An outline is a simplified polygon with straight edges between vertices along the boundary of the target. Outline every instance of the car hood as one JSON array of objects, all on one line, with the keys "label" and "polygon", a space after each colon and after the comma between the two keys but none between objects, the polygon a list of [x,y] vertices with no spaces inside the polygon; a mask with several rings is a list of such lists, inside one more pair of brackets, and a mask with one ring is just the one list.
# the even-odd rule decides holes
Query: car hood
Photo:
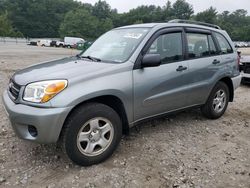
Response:
[{"label": "car hood", "polygon": [[75,57],[70,57],[68,58],[60,59],[31,66],[22,70],[17,71],[13,76],[13,78],[12,78],[17,84],[22,85],[26,85],[29,83],[38,81],[58,79],[65,79],[69,80],[73,78],[81,76],[82,78],[86,75],[94,74],[95,76],[98,75],[98,72],[110,72],[107,70],[112,69],[114,68],[111,68],[117,65],[113,63],[96,62],[80,59],[79,59]]}]

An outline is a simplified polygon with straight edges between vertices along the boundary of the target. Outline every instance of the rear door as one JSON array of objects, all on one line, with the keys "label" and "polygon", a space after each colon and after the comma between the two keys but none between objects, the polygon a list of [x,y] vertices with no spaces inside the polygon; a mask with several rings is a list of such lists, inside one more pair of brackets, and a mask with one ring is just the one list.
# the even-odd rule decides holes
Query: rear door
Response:
[{"label": "rear door", "polygon": [[186,30],[187,52],[186,56],[189,69],[188,75],[189,89],[187,93],[188,101],[189,106],[195,105],[204,104],[210,92],[211,88],[214,84],[217,75],[222,67],[221,61],[222,61],[218,48],[216,44],[215,38],[212,33],[208,30],[192,28],[187,28]]},{"label": "rear door", "polygon": [[156,33],[151,39],[148,44],[144,49],[137,63],[141,63],[141,58],[146,54],[160,54],[162,63],[159,67],[136,68],[133,72],[134,84],[134,117],[135,121],[174,110],[185,107],[187,104],[186,95],[186,91],[185,93],[187,82],[186,75],[188,71],[188,67],[186,61],[185,63],[183,53],[184,51],[183,46],[184,42],[183,37],[183,28],[172,28],[163,30]]}]

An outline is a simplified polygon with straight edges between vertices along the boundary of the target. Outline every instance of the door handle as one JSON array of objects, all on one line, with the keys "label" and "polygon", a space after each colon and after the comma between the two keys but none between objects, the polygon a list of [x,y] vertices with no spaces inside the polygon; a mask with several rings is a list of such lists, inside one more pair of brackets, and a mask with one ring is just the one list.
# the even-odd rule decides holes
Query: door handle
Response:
[{"label": "door handle", "polygon": [[187,70],[187,67],[180,65],[182,66],[180,66],[175,70],[178,71],[182,71]]},{"label": "door handle", "polygon": [[213,64],[216,65],[214,64],[219,64],[221,62],[219,60],[215,59],[214,59]]}]

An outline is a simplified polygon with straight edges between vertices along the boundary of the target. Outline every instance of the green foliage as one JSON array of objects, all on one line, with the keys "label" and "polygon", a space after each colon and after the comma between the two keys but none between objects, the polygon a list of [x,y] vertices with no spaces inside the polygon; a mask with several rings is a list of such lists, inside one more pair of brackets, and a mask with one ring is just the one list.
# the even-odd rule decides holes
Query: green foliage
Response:
[{"label": "green foliage", "polygon": [[184,19],[190,19],[190,18],[193,14],[194,13],[192,5],[191,5],[187,2],[184,0],[177,0],[173,5],[172,10],[171,8],[172,13],[175,18]]},{"label": "green foliage", "polygon": [[[94,39],[114,27],[132,24],[136,24],[154,22],[165,22],[168,20],[179,18],[180,19],[191,19],[216,24],[225,29],[234,40],[246,40],[250,41],[250,17],[248,15],[246,10],[241,9],[231,12],[225,11],[220,14],[217,12],[215,8],[211,7],[204,11],[194,15],[193,6],[184,0],[176,0],[173,4],[168,0],[163,7],[152,5],[142,5],[125,13],[119,14],[116,9],[112,9],[106,1],[100,0],[94,5],[84,3],[74,0],[0,0],[0,35],[6,35],[10,36],[21,35],[22,32],[25,37],[55,37],[74,36],[82,37],[85,39]],[[9,14],[5,15],[6,10]]]},{"label": "green foliage", "polygon": [[166,21],[169,20],[174,19],[174,17],[172,13],[173,13],[172,9],[172,5],[170,1],[168,0],[166,4],[162,9],[163,13],[163,17]]},{"label": "green foliage", "polygon": [[[106,16],[102,18],[97,19],[99,18],[97,16],[90,13],[87,9],[82,7],[74,11],[71,11],[66,14],[64,19],[62,23],[61,24],[59,32],[61,37],[68,36],[72,36],[81,37],[85,39],[92,40],[96,38],[107,31],[113,28],[113,24],[112,19]],[[103,15],[104,12],[107,13],[106,9],[103,13],[103,9],[101,9],[99,16]],[[108,14],[111,18],[111,10],[109,10],[109,14]],[[95,4],[98,6],[101,4]],[[100,1],[97,3],[101,3]]]},{"label": "green foliage", "polygon": [[92,15],[98,18],[99,19],[111,18],[112,14],[112,10],[109,4],[105,1],[102,1],[100,0],[96,3],[95,3],[94,7],[92,9]]},{"label": "green foliage", "polygon": [[96,31],[97,29],[96,37],[97,37],[106,32],[110,30],[114,27],[113,24],[112,19],[108,18],[104,19],[100,19],[98,25],[97,23],[97,27]]},{"label": "green foliage", "polygon": [[97,18],[91,15],[89,11],[88,11],[84,8],[83,8],[76,9],[78,10],[68,12],[65,17],[61,25],[60,30],[60,34],[62,37],[65,36],[72,36],[86,38],[93,38],[97,37],[97,27],[98,23],[99,23]]},{"label": "green foliage", "polygon": [[7,10],[10,12],[10,18],[13,24],[19,31],[23,33],[25,37],[54,37],[58,36],[58,32],[60,24],[64,17],[65,13],[80,6],[80,4],[72,0],[45,0],[41,1],[41,0],[36,1],[32,0],[7,0],[6,3]]},{"label": "green foliage", "polygon": [[157,22],[161,22],[164,20],[164,16],[162,8],[158,6],[158,7],[153,5],[147,6],[146,6],[143,5],[131,10],[127,13],[125,13],[121,15],[118,23],[116,22],[115,26],[119,26],[133,24],[138,22],[139,20],[140,22],[141,23]]},{"label": "green foliage", "polygon": [[135,24],[142,24],[144,22],[141,20],[137,20],[137,21],[133,23]]},{"label": "green foliage", "polygon": [[194,18],[196,20],[205,22],[219,25],[222,29],[226,30],[232,38],[233,40],[238,41],[250,41],[250,16],[247,15],[247,11],[242,9],[239,9],[231,13],[229,11],[225,11],[220,14],[218,14],[215,8],[210,7],[210,8],[204,11],[197,14]]},{"label": "green foliage", "polygon": [[8,16],[7,12],[1,15],[0,16],[0,36],[7,37],[23,37],[22,33],[18,31],[16,31],[14,30],[10,21],[8,18]]},{"label": "green foliage", "polygon": [[203,22],[211,23],[212,24],[216,24],[217,22],[217,12],[215,8],[211,7],[210,8],[204,11],[199,13],[195,16],[195,20]]},{"label": "green foliage", "polygon": [[150,6],[143,5],[131,10],[127,13],[125,13],[121,15],[120,16],[119,22],[114,22],[115,24],[113,25],[118,26],[127,25],[136,23],[139,21],[143,23],[158,22],[165,22],[165,21],[177,18],[182,19],[188,19],[192,16],[193,12],[193,9],[191,5],[184,0],[177,0],[172,6],[170,1],[167,1],[166,5],[163,7],[161,7],[153,5],[148,5]]}]

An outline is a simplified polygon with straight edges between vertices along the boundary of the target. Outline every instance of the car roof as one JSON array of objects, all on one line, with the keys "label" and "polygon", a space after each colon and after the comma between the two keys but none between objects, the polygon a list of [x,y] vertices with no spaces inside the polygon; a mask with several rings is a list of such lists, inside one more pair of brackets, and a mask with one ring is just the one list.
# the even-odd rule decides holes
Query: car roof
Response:
[{"label": "car roof", "polygon": [[171,23],[165,22],[167,23],[151,23],[137,24],[125,26],[123,26],[116,29],[134,28],[155,28],[159,29],[169,27],[191,27],[204,29],[211,30],[219,32],[223,31],[224,30],[214,28],[212,27],[205,26],[196,24],[182,23]]}]

